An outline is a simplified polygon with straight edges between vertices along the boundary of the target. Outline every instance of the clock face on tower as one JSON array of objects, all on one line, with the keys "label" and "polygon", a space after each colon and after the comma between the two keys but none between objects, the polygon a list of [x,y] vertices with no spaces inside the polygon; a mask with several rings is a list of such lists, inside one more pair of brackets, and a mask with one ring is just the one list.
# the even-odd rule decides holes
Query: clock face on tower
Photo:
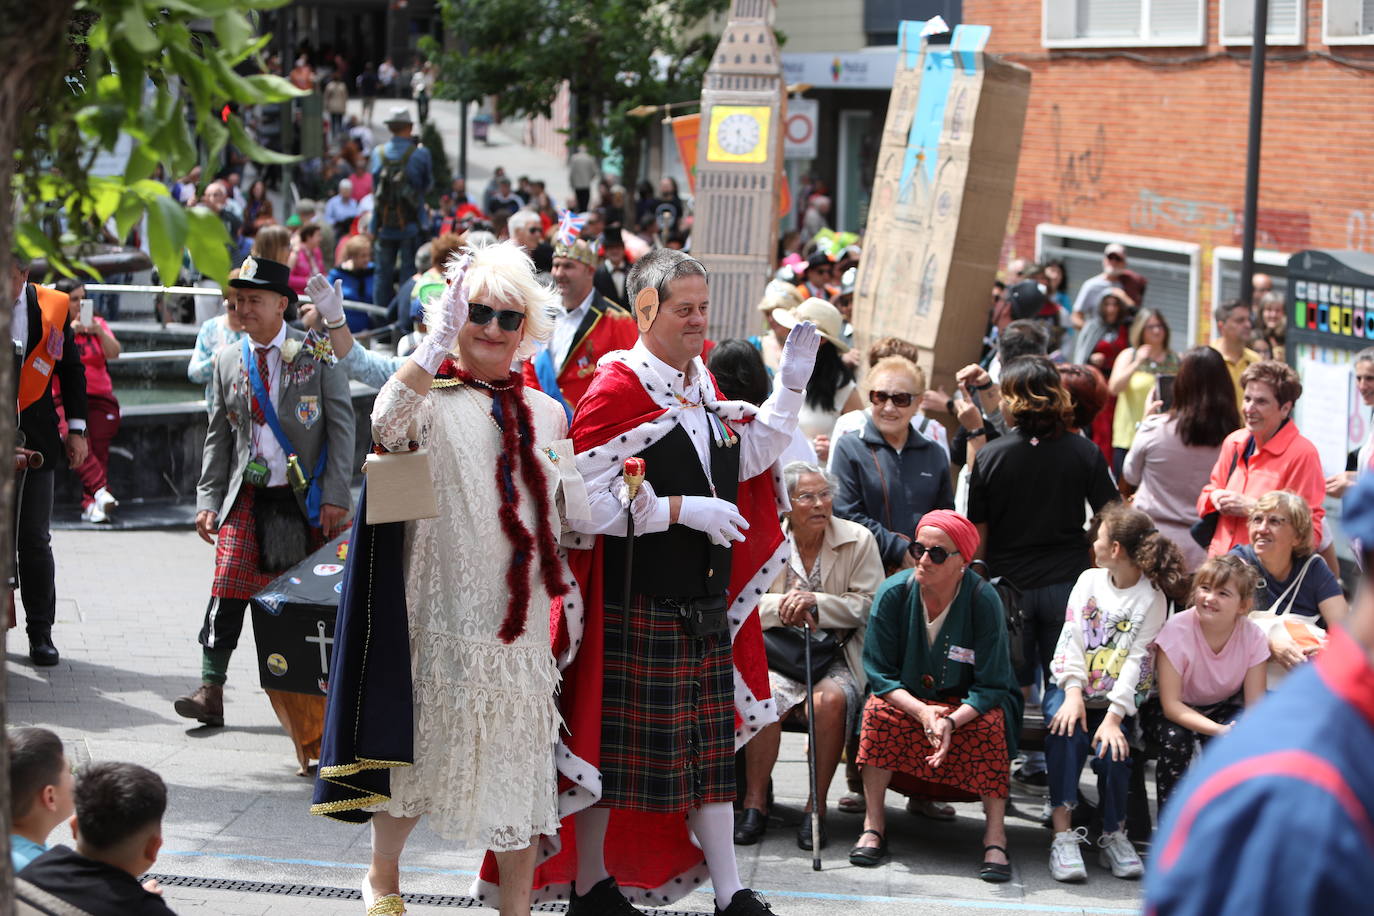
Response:
[{"label": "clock face on tower", "polygon": [[711,110],[708,139],[707,160],[711,162],[730,163],[764,163],[767,159],[771,108],[763,106],[716,105]]}]

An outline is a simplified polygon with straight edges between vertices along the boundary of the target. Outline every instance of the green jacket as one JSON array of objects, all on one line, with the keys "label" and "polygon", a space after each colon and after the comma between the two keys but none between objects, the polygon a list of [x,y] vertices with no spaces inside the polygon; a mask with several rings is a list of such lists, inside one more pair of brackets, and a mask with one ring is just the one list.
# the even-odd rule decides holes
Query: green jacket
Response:
[{"label": "green jacket", "polygon": [[[983,714],[1000,705],[1004,710],[1009,754],[1016,755],[1025,702],[1011,666],[1005,613],[998,594],[978,574],[966,569],[951,609],[933,645],[927,643],[926,619],[913,573],[907,569],[887,579],[876,594],[869,622],[863,660],[872,693],[880,697],[902,687],[923,702],[958,698]],[[972,661],[957,660],[960,655],[966,658],[972,650]]]}]

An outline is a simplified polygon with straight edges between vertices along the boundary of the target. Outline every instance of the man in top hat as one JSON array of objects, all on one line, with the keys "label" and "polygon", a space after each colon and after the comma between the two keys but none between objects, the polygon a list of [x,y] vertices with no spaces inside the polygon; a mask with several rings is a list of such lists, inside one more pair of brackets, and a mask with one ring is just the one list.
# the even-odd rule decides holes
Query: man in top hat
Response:
[{"label": "man in top hat", "polygon": [[[625,304],[625,284],[631,266],[624,243],[621,225],[606,226],[600,235],[601,262],[594,275],[594,285],[605,298],[617,303]],[[584,229],[583,238],[588,237],[589,233]]]},{"label": "man in top hat", "polygon": [[599,359],[608,352],[633,348],[639,336],[634,320],[629,313],[595,287],[594,278],[598,269],[598,258],[592,243],[580,237],[571,241],[560,237],[554,248],[552,275],[561,295],[564,311],[558,316],[551,339],[524,366],[525,383],[544,391],[563,405],[570,421],[575,407],[590,385]]},{"label": "man in top hat", "polygon": [[249,598],[343,527],[351,504],[350,486],[355,430],[348,379],[314,335],[304,335],[283,323],[286,308],[297,301],[286,264],[249,256],[230,283],[232,307],[247,335],[239,344],[224,348],[216,355],[195,523],[199,536],[216,547],[215,575],[199,638],[202,648],[202,684],[195,692],[174,701],[177,714],[214,726],[224,725],[223,686]]},{"label": "man in top hat", "polygon": [[433,185],[433,166],[431,154],[413,135],[414,126],[408,106],[393,107],[385,123],[392,135],[388,142],[373,151],[371,166],[373,181],[373,206],[372,233],[376,240],[374,254],[376,273],[374,285],[374,304],[388,306],[395,292],[396,265],[399,257],[403,276],[408,276],[414,265],[426,195]]},{"label": "man in top hat", "polygon": [[[567,894],[569,916],[637,914],[625,896],[662,906],[711,879],[718,911],[727,916],[759,916],[773,911],[740,881],[733,846],[734,752],[777,716],[768,692],[757,597],[778,574],[788,554],[777,516],[781,472],[773,464],[791,441],[820,340],[814,324],[799,323],[783,346],[777,391],[760,407],[725,400],[702,360],[710,292],[702,263],[680,251],[660,248],[638,259],[627,281],[640,338],[632,348],[603,359],[571,425],[578,470],[586,482],[592,521],[579,523],[571,559],[583,598],[556,619],[555,652],[567,662],[559,701],[571,735],[557,761],[561,774],[560,815],[575,819],[575,840],[541,866],[534,883],[539,895]],[[627,541],[622,466],[632,456],[647,464],[645,483],[636,499],[633,556]]]},{"label": "man in top hat", "polygon": [[[1365,912],[1374,878],[1374,768],[1368,764],[1374,754],[1374,584],[1368,579],[1374,563],[1374,475],[1364,475],[1343,498],[1342,531],[1353,540],[1364,571],[1347,617],[1333,627],[1313,660],[1302,663],[1271,693],[1210,745],[1169,800],[1153,842],[1145,889],[1145,911],[1163,916],[1277,916],[1281,914]],[[1301,850],[1301,865],[1292,862],[1296,850]]]},{"label": "man in top hat", "polygon": [[[13,302],[11,332],[18,385],[19,430],[24,446],[43,455],[42,468],[27,470],[16,499],[17,570],[32,663],[49,667],[59,663],[59,653],[52,640],[51,632],[55,619],[55,570],[49,531],[54,490],[55,469],[63,459],[74,469],[85,462],[89,448],[85,433],[87,412],[85,372],[70,324],[69,299],[65,293],[28,283],[29,259],[15,252],[11,274]],[[52,379],[59,377],[69,431],[63,440],[52,395]]]}]

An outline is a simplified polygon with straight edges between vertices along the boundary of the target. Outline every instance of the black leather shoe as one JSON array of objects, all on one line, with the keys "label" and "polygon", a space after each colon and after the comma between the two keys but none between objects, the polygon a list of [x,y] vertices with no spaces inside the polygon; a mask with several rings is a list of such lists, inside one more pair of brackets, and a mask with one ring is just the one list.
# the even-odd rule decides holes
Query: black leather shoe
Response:
[{"label": "black leather shoe", "polygon": [[587,894],[580,896],[573,890],[566,912],[568,916],[641,916],[641,912],[632,905],[623,895],[612,877],[608,877],[592,887]]},{"label": "black leather shoe", "polygon": [[735,845],[753,845],[758,843],[766,832],[767,824],[767,815],[759,809],[744,808],[737,817],[733,837]]},{"label": "black leather shoe", "polygon": [[763,897],[755,891],[746,888],[736,892],[725,910],[716,909],[717,916],[775,916],[774,912]]},{"label": "black leather shoe", "polygon": [[[801,849],[809,851],[813,849],[812,820],[810,812],[803,812],[803,820],[797,831],[797,844]],[[825,849],[828,844],[828,839],[824,815],[819,822],[819,849]]]},{"label": "black leather shoe", "polygon": [[37,666],[55,666],[59,663],[60,655],[58,650],[53,643],[50,634],[45,634],[30,637],[30,659]]}]

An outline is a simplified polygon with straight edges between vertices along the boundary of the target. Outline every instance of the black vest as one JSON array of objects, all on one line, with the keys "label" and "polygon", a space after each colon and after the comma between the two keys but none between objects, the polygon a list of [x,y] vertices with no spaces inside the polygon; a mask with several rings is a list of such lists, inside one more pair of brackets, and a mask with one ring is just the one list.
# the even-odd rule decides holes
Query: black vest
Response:
[{"label": "black vest", "polygon": [[[636,536],[633,558],[632,593],[661,598],[698,598],[725,594],[730,580],[731,550],[713,545],[705,534],[675,523],[664,532]],[[646,478],[658,496],[689,495],[712,496],[709,482],[687,431],[679,424],[671,432],[638,454],[646,462]],[[735,502],[738,494],[739,446],[727,447],[712,444],[710,448],[712,474],[719,498]],[[625,538],[606,535],[604,540],[605,600],[618,605],[622,600],[625,571]]]}]

